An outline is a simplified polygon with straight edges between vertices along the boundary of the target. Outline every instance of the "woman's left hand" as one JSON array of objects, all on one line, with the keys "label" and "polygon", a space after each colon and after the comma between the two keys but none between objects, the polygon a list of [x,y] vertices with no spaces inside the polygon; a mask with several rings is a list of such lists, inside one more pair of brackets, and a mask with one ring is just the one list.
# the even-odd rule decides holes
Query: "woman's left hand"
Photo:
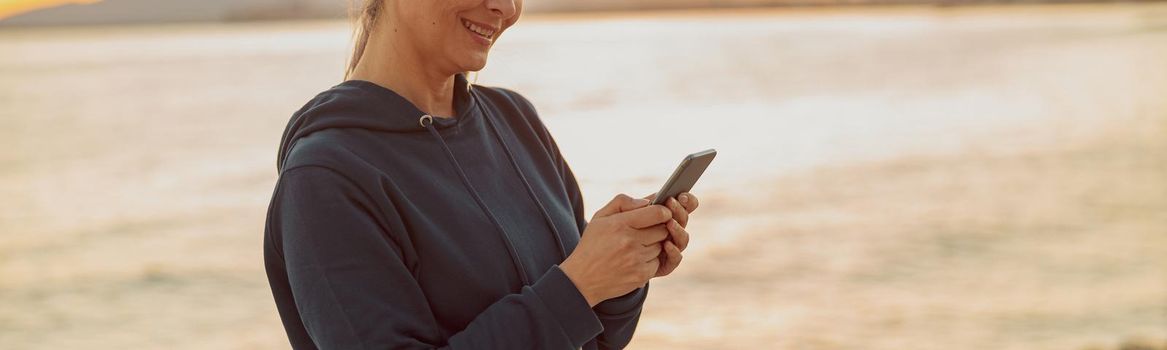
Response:
[{"label": "woman's left hand", "polygon": [[[683,258],[682,253],[688,245],[690,237],[686,229],[690,213],[696,210],[699,204],[697,197],[685,191],[674,198],[669,198],[664,205],[672,211],[674,217],[668,222],[664,223],[667,227],[670,235],[669,239],[662,242],[662,252],[660,258],[661,262],[655,277],[667,276],[677,268]],[[643,197],[651,201],[655,199],[656,193]]]}]

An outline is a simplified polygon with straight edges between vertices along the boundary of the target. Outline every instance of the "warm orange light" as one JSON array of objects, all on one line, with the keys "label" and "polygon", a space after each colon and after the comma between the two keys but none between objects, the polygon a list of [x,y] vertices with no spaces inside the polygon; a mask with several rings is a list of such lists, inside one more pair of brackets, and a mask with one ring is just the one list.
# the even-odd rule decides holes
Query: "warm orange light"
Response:
[{"label": "warm orange light", "polygon": [[0,0],[0,19],[2,19],[23,13],[38,9],[72,3],[95,3],[102,0]]}]

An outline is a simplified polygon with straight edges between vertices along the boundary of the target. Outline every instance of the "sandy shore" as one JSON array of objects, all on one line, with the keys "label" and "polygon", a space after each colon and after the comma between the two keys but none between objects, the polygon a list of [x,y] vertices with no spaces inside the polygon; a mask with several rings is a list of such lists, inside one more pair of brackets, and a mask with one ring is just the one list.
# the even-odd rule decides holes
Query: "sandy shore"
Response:
[{"label": "sandy shore", "polygon": [[707,244],[682,272],[657,284],[635,347],[647,349],[756,348],[761,345],[783,348],[896,349],[962,348],[969,349],[1074,349],[1089,345],[1112,346],[1123,340],[1163,339],[1167,267],[1167,157],[1167,118],[1146,118],[1112,126],[1081,140],[1006,152],[974,152],[942,157],[915,157],[823,168],[754,185],[764,194],[743,204],[740,197],[711,196],[704,218],[718,218],[695,226],[697,234],[720,235],[727,226],[740,233],[732,240]]}]

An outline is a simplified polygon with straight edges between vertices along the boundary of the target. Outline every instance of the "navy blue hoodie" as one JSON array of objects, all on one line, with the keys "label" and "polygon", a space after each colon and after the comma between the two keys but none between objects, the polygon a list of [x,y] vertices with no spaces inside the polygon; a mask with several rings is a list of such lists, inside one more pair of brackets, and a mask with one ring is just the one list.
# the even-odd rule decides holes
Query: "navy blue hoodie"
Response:
[{"label": "navy blue hoodie", "polygon": [[440,348],[463,349],[600,349],[625,347],[634,333],[648,286],[591,307],[558,265],[573,251],[587,223],[577,180],[529,101],[511,90],[472,85],[460,74],[455,77],[455,118],[431,118],[395,92],[367,81],[347,80],[318,95],[293,115],[282,137],[277,162],[278,178],[266,218],[264,250],[266,273],[285,329],[295,349],[391,349]]}]

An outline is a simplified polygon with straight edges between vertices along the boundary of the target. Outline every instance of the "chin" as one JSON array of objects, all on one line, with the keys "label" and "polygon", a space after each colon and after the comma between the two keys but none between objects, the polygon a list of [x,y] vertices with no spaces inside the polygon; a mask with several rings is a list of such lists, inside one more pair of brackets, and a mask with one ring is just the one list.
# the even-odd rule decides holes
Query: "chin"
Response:
[{"label": "chin", "polygon": [[458,65],[460,71],[478,71],[482,70],[486,66],[487,61],[486,57],[472,57],[461,60]]},{"label": "chin", "polygon": [[486,61],[482,61],[484,62],[463,66],[463,71],[478,71],[482,70],[485,66]]}]

